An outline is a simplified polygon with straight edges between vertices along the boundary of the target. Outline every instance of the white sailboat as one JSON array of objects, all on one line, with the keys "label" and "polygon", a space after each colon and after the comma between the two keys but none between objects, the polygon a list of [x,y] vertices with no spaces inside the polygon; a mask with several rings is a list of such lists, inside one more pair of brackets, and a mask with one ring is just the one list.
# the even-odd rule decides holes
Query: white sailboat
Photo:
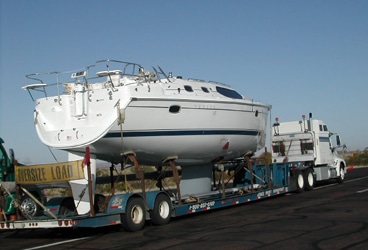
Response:
[{"label": "white sailboat", "polygon": [[[159,67],[150,72],[138,64],[112,60],[102,60],[84,70],[69,72],[38,73],[27,76],[28,84],[22,88],[29,90],[38,90],[44,93],[43,97],[36,99],[34,115],[36,131],[41,141],[48,146],[72,152],[84,152],[86,146],[90,146],[91,154],[95,154],[98,159],[120,163],[122,151],[134,151],[141,163],[154,165],[169,156],[177,156],[177,162],[182,165],[207,164],[218,158],[228,159],[237,157],[249,150],[254,151],[264,146],[266,123],[270,106],[247,98],[239,94],[229,86],[219,83],[193,79],[184,80],[180,77],[172,77],[170,72],[167,76]],[[45,82],[44,76],[56,78],[51,82]],[[51,87],[59,91],[53,95],[49,93]],[[106,68],[101,71],[95,71],[101,65]],[[66,75],[70,78],[63,83],[62,79]]]},{"label": "white sailboat", "polygon": [[[35,102],[34,119],[35,128],[40,139],[47,146],[68,151],[73,159],[84,154],[86,146],[90,147],[91,157],[114,163],[121,163],[124,152],[134,152],[140,164],[157,165],[166,157],[174,157],[183,170],[181,184],[186,193],[191,193],[194,189],[207,191],[211,180],[211,165],[218,160],[234,159],[249,151],[256,151],[265,145],[267,119],[271,106],[242,96],[228,85],[195,79],[184,79],[179,76],[174,77],[171,73],[166,74],[159,66],[150,72],[138,64],[113,60],[102,60],[81,70],[65,72],[37,73],[26,76],[27,85],[22,88],[28,91]],[[199,178],[193,186],[193,175]],[[35,99],[35,93],[43,95]]]}]

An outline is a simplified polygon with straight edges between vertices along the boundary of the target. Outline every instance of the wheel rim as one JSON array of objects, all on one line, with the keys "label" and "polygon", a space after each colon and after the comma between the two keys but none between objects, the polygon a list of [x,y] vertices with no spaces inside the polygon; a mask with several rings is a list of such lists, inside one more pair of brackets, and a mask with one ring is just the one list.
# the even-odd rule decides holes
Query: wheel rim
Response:
[{"label": "wheel rim", "polygon": [[169,215],[170,207],[168,203],[164,201],[160,203],[159,208],[159,214],[161,218],[167,218]]},{"label": "wheel rim", "polygon": [[341,180],[343,180],[345,175],[344,169],[342,168],[340,168],[340,176]]},{"label": "wheel rim", "polygon": [[314,182],[313,174],[311,173],[309,173],[308,176],[308,184],[309,186],[313,186]]},{"label": "wheel rim", "polygon": [[28,198],[27,198],[23,200],[21,206],[24,212],[29,216],[34,216],[36,214],[37,210],[37,205],[32,199]]},{"label": "wheel rim", "polygon": [[138,224],[142,222],[143,218],[143,211],[142,207],[136,205],[136,206],[133,207],[131,214],[132,222],[136,224]]},{"label": "wheel rim", "polygon": [[298,186],[299,188],[303,188],[304,184],[304,182],[302,174],[299,174],[298,177]]}]

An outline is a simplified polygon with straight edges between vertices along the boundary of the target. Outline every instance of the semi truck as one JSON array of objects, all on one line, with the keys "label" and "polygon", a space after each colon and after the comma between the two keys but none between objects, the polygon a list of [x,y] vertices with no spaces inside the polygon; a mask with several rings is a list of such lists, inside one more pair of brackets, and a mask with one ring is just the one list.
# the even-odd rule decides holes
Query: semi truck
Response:
[{"label": "semi truck", "polygon": [[[301,120],[297,120],[288,122],[280,122],[277,117],[273,125],[272,144],[272,156],[275,163],[288,162],[293,162],[298,163],[293,165],[293,171],[298,175],[295,189],[300,192],[304,190],[312,190],[316,181],[322,181],[334,179],[341,183],[344,179],[347,170],[346,163],[343,158],[339,157],[338,150],[347,146],[341,144],[341,140],[339,135],[330,131],[325,123],[321,120],[311,118],[313,117],[311,112],[308,120],[304,114]],[[333,143],[333,136],[335,139],[335,143]]]},{"label": "semi truck", "polygon": [[[4,220],[0,222],[0,230],[12,230],[50,228],[93,228],[105,226],[120,225],[127,231],[139,231],[145,226],[146,221],[150,221],[154,225],[163,225],[169,223],[170,218],[243,204],[296,191],[312,190],[316,181],[334,178],[339,182],[343,181],[346,169],[344,160],[337,157],[337,148],[330,146],[330,138],[332,134],[322,121],[311,119],[307,121],[296,122],[301,129],[295,130],[294,123],[281,123],[277,122],[273,125],[272,146],[272,153],[267,152],[267,147],[261,157],[255,157],[251,151],[241,157],[228,161],[219,161],[214,163],[212,167],[212,176],[210,185],[205,192],[200,188],[195,192],[188,193],[185,186],[180,185],[180,176],[189,168],[181,169],[175,163],[175,157],[166,159],[152,171],[146,171],[144,167],[140,165],[133,152],[126,152],[120,168],[112,164],[109,170],[109,176],[97,177],[91,172],[91,163],[88,146],[84,159],[62,163],[27,166],[15,166],[15,177],[17,186],[24,192],[28,192],[23,185],[78,180],[86,186],[80,191],[79,200],[75,197],[50,197],[43,207],[43,214],[35,216],[24,215],[22,210],[18,210],[16,217],[5,216]],[[108,193],[96,194],[95,184],[108,183],[110,188]],[[89,205],[88,212],[80,213],[77,208],[86,197]],[[121,181],[127,188],[122,192],[117,191],[116,187]],[[200,172],[199,168],[193,168],[196,172],[189,173],[195,179]],[[129,169],[133,173],[126,173]]]}]

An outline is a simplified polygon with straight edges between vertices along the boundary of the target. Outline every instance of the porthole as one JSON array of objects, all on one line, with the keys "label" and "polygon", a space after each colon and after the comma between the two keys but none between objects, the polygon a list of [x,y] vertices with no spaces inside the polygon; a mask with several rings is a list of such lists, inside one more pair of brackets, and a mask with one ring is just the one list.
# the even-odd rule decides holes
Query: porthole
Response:
[{"label": "porthole", "polygon": [[193,91],[192,87],[188,85],[184,85],[184,89],[188,92],[193,92]]},{"label": "porthole", "polygon": [[170,105],[169,112],[172,113],[179,113],[181,108],[179,105],[172,105],[171,107]]},{"label": "porthole", "polygon": [[202,91],[206,93],[209,93],[209,90],[205,87],[201,87]]}]

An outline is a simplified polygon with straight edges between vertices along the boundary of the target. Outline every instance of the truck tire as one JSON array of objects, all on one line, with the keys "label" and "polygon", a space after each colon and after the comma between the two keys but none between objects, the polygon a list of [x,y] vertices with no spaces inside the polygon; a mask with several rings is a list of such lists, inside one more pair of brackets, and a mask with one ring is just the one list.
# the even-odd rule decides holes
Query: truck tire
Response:
[{"label": "truck tire", "polygon": [[295,181],[296,181],[296,192],[300,193],[304,191],[304,185],[305,187],[303,173],[302,171],[299,171],[297,174]]},{"label": "truck tire", "polygon": [[343,183],[343,182],[345,178],[345,171],[344,164],[341,163],[340,166],[339,172],[340,170],[340,175],[337,179],[338,183]]},{"label": "truck tire", "polygon": [[125,231],[135,232],[140,230],[144,228],[146,218],[146,214],[144,202],[141,198],[134,198],[136,197],[129,199],[126,209],[125,213],[121,214],[121,218],[122,226]]},{"label": "truck tire", "polygon": [[156,198],[153,210],[150,212],[152,223],[155,225],[163,225],[168,224],[171,218],[171,213],[172,207],[170,198],[167,195],[163,194],[159,194]]},{"label": "truck tire", "polygon": [[313,190],[314,186],[314,178],[312,168],[311,170],[310,168],[306,170],[303,175],[304,175],[304,179],[305,187],[304,187],[306,191],[310,191]]}]

